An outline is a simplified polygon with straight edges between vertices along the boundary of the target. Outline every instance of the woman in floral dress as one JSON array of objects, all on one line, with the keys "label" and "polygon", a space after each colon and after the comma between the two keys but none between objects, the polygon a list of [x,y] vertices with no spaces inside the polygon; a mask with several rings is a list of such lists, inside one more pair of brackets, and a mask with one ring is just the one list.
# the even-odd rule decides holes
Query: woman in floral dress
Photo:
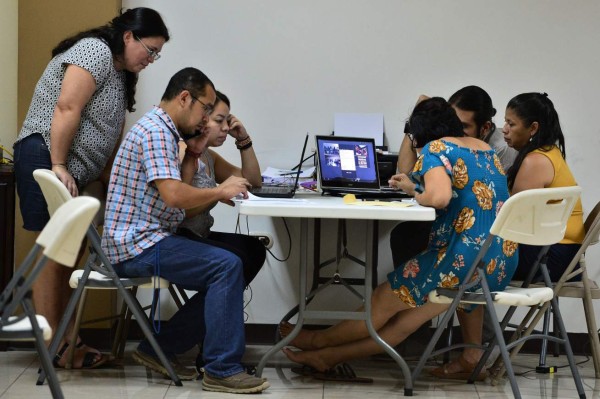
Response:
[{"label": "woman in floral dress", "polygon": [[[456,287],[461,283],[486,236],[500,208],[509,195],[504,171],[496,154],[484,141],[464,136],[462,125],[454,110],[444,99],[438,97],[425,100],[417,104],[410,118],[410,137],[419,157],[411,175],[399,174],[392,177],[389,184],[413,195],[418,204],[436,208],[436,218],[431,231],[428,249],[398,267],[388,275],[388,280],[377,287],[372,296],[372,322],[382,339],[392,346],[397,345],[423,324],[447,309],[448,305],[427,302],[427,294],[437,287]],[[289,343],[301,351],[283,350],[290,360],[325,371],[344,361],[382,352],[382,348],[370,337],[364,321],[346,320],[325,330],[314,331],[303,330]],[[516,244],[498,238],[491,246],[486,257],[486,278],[492,290],[502,290],[508,283],[517,265]],[[283,324],[279,328],[282,336],[289,334],[293,325]]]}]

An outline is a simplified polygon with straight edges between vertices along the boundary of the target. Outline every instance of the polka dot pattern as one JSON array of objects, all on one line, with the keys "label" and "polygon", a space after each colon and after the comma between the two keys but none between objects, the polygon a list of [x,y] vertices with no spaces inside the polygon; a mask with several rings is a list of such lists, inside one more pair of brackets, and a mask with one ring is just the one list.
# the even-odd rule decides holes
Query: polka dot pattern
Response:
[{"label": "polka dot pattern", "polygon": [[105,42],[96,38],[87,38],[79,41],[69,49],[53,58],[48,65],[36,86],[31,104],[17,141],[35,133],[41,133],[47,145],[51,149],[50,130],[54,111],[59,95],[66,68],[69,64],[76,65],[90,72],[96,82],[96,91],[82,112],[80,124],[67,157],[68,170],[82,187],[99,177],[119,140],[125,116],[126,106],[125,73],[114,69],[112,52]]}]

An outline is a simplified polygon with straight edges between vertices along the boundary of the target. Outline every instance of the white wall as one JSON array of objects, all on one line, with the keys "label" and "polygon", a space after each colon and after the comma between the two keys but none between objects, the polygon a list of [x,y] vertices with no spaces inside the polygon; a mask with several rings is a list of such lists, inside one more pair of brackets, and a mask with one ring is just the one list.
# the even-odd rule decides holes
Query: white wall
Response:
[{"label": "white wall", "polygon": [[[600,38],[600,1],[508,0],[497,2],[475,0],[437,1],[379,0],[375,1],[337,0],[223,0],[219,1],[181,0],[174,2],[155,0],[123,0],[124,7],[147,6],[161,11],[172,34],[172,40],[164,46],[162,58],[141,74],[138,92],[137,112],[128,119],[129,125],[159,100],[170,76],[182,67],[194,66],[204,71],[232,101],[232,111],[243,120],[251,133],[262,166],[291,167],[296,161],[304,133],[325,134],[332,131],[334,112],[384,112],[387,141],[392,149],[397,149],[402,138],[403,124],[419,94],[447,96],[465,85],[476,84],[489,91],[498,111],[495,122],[502,126],[505,105],[514,95],[529,91],[546,91],[556,105],[566,137],[568,161],[584,192],[583,206],[588,211],[600,198],[600,187],[594,172],[599,169],[600,130],[597,119],[600,61],[598,42]],[[275,323],[284,312],[295,303],[297,244],[295,240],[291,261],[284,266],[271,258],[253,285],[253,299],[248,309],[250,323]],[[276,229],[279,239],[274,251],[282,255],[288,244],[281,220],[251,218],[250,230]],[[392,268],[386,234],[391,225],[383,225],[380,247],[380,277]],[[215,212],[218,229],[234,231],[235,212],[220,206]],[[578,304],[566,317],[569,331],[586,331]],[[230,142],[219,151],[229,159],[236,160],[239,155]],[[590,267],[598,266],[600,248],[593,248],[588,256]],[[360,224],[352,229],[352,249],[360,242]],[[298,224],[289,219],[294,241],[298,236]],[[600,270],[592,268],[593,277],[600,280]]]},{"label": "white wall", "polygon": [[17,86],[18,54],[18,0],[2,0],[1,4],[0,21],[0,93],[3,93],[0,97],[0,144],[6,148],[12,153],[12,146],[17,135]]}]

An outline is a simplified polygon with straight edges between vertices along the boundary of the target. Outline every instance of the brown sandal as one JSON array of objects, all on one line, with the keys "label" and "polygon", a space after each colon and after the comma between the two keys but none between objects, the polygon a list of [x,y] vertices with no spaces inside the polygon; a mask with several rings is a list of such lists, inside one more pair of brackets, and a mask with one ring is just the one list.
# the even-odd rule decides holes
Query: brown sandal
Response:
[{"label": "brown sandal", "polygon": [[[443,366],[430,370],[429,374],[440,379],[468,380],[475,368],[476,368],[477,364],[471,364],[461,356],[457,360],[461,367],[462,367],[462,371],[454,372],[448,372],[448,364],[444,364]],[[487,370],[483,370],[475,377],[475,381],[481,381],[485,380],[487,376]]]}]

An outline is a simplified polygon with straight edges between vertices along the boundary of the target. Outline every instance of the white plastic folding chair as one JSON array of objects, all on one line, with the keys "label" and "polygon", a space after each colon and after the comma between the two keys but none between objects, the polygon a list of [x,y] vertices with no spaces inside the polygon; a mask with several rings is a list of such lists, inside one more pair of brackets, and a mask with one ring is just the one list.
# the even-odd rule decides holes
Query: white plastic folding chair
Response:
[{"label": "white plastic folding chair", "polygon": [[[500,352],[515,398],[521,398],[508,350],[532,339],[547,339],[564,345],[579,397],[585,399],[585,393],[552,286],[546,267],[542,261],[538,263],[544,277],[545,287],[519,288],[507,287],[504,291],[490,292],[485,276],[485,265],[482,261],[493,240],[498,237],[518,243],[541,246],[545,247],[537,260],[543,260],[550,246],[560,241],[564,236],[568,219],[581,193],[580,187],[564,187],[526,190],[511,197],[504,203],[465,279],[456,289],[437,288],[429,293],[429,301],[450,304],[435,332],[412,374],[413,384],[418,377],[428,358],[454,349],[473,345],[457,344],[434,351],[435,346],[459,304],[463,303],[485,305],[494,327],[495,337],[467,382],[473,383],[483,367],[495,343],[499,346]],[[561,338],[542,334],[524,335],[508,344],[504,341],[503,330],[509,321],[505,318],[500,324],[494,308],[495,304],[512,306],[530,306],[530,312],[545,312],[546,307],[551,306],[555,314]],[[470,291],[480,286],[476,292]]]},{"label": "white plastic folding chair", "polygon": [[[75,324],[80,324],[86,289],[116,289],[121,295],[128,310],[136,319],[144,335],[150,344],[176,386],[182,386],[181,381],[154,337],[151,324],[140,303],[132,292],[132,288],[144,286],[156,289],[169,288],[169,282],[159,277],[125,278],[119,278],[112,265],[101,248],[101,239],[96,228],[92,224],[86,232],[86,236],[88,240],[89,255],[82,270],[73,271],[70,281],[71,287],[75,289],[70,299],[63,317],[52,340],[49,351],[52,356],[56,355],[60,341],[65,333],[78,301],[80,305],[76,319]],[[33,175],[40,186],[48,206],[49,213],[52,215],[57,207],[71,198],[70,193],[51,170],[39,169],[34,171]],[[71,335],[69,348],[74,348],[78,328],[74,328],[73,334]],[[123,330],[120,326],[115,341],[123,341]],[[45,375],[42,371],[38,379],[38,383],[43,382]]]},{"label": "white plastic folding chair", "polygon": [[[585,253],[588,247],[598,242],[600,233],[600,201],[588,215],[584,224],[585,236],[580,247],[558,281],[552,284],[557,297],[578,298],[582,300],[595,372],[595,377],[600,379],[600,342],[593,304],[593,299],[600,299],[600,289],[595,281],[589,278],[586,264]],[[536,330],[528,328],[532,326],[537,326],[542,316],[538,312],[532,320],[524,319],[518,325],[510,324],[508,325],[515,328],[513,338]],[[552,368],[546,364],[548,340],[543,340],[539,356],[539,363],[535,370],[541,373],[548,373]],[[543,316],[542,330],[544,334],[549,334],[552,312],[549,306]],[[544,282],[529,284],[529,281],[512,281],[510,286],[525,286],[534,287],[545,286]],[[554,357],[559,356],[559,347],[555,344]],[[511,357],[522,348],[516,347],[511,352]],[[499,372],[495,374],[494,379],[500,378],[502,372],[498,368]],[[568,281],[578,276],[578,281]],[[497,368],[497,364],[492,367]]]},{"label": "white plastic folding chair", "polygon": [[[36,315],[31,296],[31,286],[49,259],[69,267],[74,266],[83,238],[93,218],[100,206],[100,201],[90,197],[80,197],[67,202],[58,209],[39,235],[34,246],[3,291],[0,297],[0,340],[11,341],[34,341],[41,360],[42,370],[48,375],[49,385],[53,398],[64,398],[52,362],[52,358],[44,342],[52,337],[52,330],[44,316]],[[23,314],[16,315],[18,307],[22,308]],[[43,255],[35,261],[41,251]]]}]

